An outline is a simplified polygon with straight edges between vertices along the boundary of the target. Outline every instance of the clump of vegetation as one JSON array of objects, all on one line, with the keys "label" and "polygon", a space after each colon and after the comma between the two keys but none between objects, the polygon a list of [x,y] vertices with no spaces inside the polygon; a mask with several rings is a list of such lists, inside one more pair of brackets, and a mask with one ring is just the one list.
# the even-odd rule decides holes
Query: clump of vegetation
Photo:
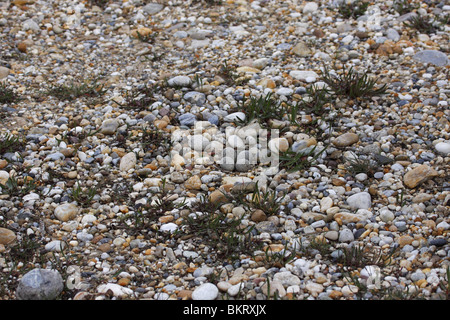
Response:
[{"label": "clump of vegetation", "polygon": [[319,88],[316,86],[310,86],[306,88],[306,93],[303,95],[307,98],[303,98],[294,105],[290,106],[289,113],[290,122],[293,124],[297,124],[297,118],[299,111],[303,111],[307,114],[313,114],[317,116],[321,116],[324,115],[330,105],[332,98],[328,89],[324,88]]},{"label": "clump of vegetation", "polygon": [[78,181],[76,188],[75,186],[71,189],[70,196],[72,200],[77,202],[79,205],[84,206],[88,206],[92,202],[94,198],[97,194],[97,189],[94,187],[85,188],[81,187],[80,183]]},{"label": "clump of vegetation", "polygon": [[370,3],[366,1],[356,0],[350,3],[349,4],[346,0],[342,1],[338,8],[338,13],[346,19],[352,18],[356,19],[357,18],[365,13]]},{"label": "clump of vegetation", "polygon": [[369,175],[372,175],[378,170],[379,166],[377,162],[368,157],[356,156],[356,155],[346,159],[348,163],[347,167],[346,168],[348,172],[354,175],[361,173],[365,173]]},{"label": "clump of vegetation", "polygon": [[239,258],[241,254],[252,254],[261,247],[261,243],[254,238],[253,233],[254,225],[252,226],[242,224],[243,217],[237,217],[224,213],[219,208],[221,204],[212,204],[208,198],[203,197],[200,202],[198,208],[202,208],[201,210],[190,214],[184,218],[179,236],[188,237],[197,237],[213,248],[218,258],[232,261]]},{"label": "clump of vegetation", "polygon": [[448,17],[435,17],[431,18],[428,16],[424,16],[419,14],[409,18],[408,21],[405,21],[404,24],[406,26],[416,30],[421,33],[431,34],[435,33],[441,29],[443,25],[448,24]]},{"label": "clump of vegetation", "polygon": [[269,94],[261,96],[257,98],[252,96],[249,100],[243,99],[241,105],[241,111],[246,115],[245,119],[241,119],[241,124],[247,124],[253,121],[253,120],[257,120],[261,125],[267,127],[269,120],[278,119],[286,113],[287,109],[282,102],[277,101],[273,97],[271,92]]},{"label": "clump of vegetation", "polygon": [[314,165],[321,155],[326,149],[326,147],[321,148],[320,150],[315,150],[318,148],[317,145],[311,148],[306,148],[297,152],[293,151],[290,149],[285,152],[280,153],[279,159],[280,163],[280,168],[286,169],[287,172],[300,171],[306,169]]},{"label": "clump of vegetation", "polygon": [[411,12],[414,10],[419,8],[421,6],[418,4],[414,4],[410,1],[406,0],[395,0],[393,4],[393,6],[394,10],[398,12],[401,15]]},{"label": "clump of vegetation", "polygon": [[358,98],[362,98],[382,95],[386,93],[387,89],[387,85],[385,84],[380,87],[377,86],[377,80],[369,77],[367,73],[360,74],[357,72],[352,67],[342,75],[331,74],[327,67],[324,67],[322,79],[331,89],[337,96],[345,96],[351,99]]},{"label": "clump of vegetation", "polygon": [[130,91],[126,91],[125,96],[123,103],[119,103],[119,102],[114,100],[114,102],[118,104],[122,107],[126,109],[130,109],[139,111],[146,110],[150,104],[156,101],[154,94],[154,89],[151,87],[144,86]]},{"label": "clump of vegetation", "polygon": [[46,94],[53,96],[61,100],[68,100],[75,99],[83,97],[90,98],[96,98],[100,97],[106,93],[106,90],[104,89],[104,85],[98,83],[98,79],[94,79],[92,80],[88,80],[80,84],[73,82],[67,85],[63,84],[59,85],[53,85],[47,90]]},{"label": "clump of vegetation", "polygon": [[20,138],[11,134],[7,133],[0,137],[0,154],[3,154],[9,152],[15,152],[19,151],[23,149],[25,145],[25,142]]},{"label": "clump of vegetation", "polygon": [[4,83],[2,82],[0,82],[0,104],[8,104],[13,103],[19,100],[19,97],[16,92]]}]

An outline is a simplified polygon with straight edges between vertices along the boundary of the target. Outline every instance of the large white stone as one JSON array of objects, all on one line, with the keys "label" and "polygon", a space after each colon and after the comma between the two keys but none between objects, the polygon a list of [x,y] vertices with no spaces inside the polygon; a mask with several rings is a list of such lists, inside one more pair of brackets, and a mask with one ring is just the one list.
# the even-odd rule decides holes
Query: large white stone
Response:
[{"label": "large white stone", "polygon": [[347,198],[347,202],[349,206],[353,209],[369,209],[371,206],[371,195],[367,192],[359,192]]},{"label": "large white stone", "polygon": [[214,284],[210,283],[204,283],[195,289],[192,294],[192,299],[195,300],[214,300],[217,298],[219,290],[218,289]]}]

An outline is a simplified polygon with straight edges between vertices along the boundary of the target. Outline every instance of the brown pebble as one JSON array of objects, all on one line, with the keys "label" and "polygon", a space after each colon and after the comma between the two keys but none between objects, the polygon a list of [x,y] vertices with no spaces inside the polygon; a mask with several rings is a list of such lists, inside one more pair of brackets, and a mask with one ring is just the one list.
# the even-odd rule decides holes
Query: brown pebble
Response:
[{"label": "brown pebble", "polygon": [[263,210],[257,209],[252,213],[251,218],[251,220],[255,222],[261,222],[266,220],[267,218],[267,217]]},{"label": "brown pebble", "polygon": [[111,250],[111,245],[108,243],[104,243],[100,245],[99,244],[98,249],[103,252],[107,252]]},{"label": "brown pebble", "polygon": [[18,44],[17,47],[20,52],[26,53],[27,51],[27,44],[24,42],[22,42]]}]

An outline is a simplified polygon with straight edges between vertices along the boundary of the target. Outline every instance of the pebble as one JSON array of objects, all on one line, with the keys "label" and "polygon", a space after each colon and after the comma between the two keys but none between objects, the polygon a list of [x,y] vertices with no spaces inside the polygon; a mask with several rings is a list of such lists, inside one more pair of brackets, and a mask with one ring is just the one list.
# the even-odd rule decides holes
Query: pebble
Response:
[{"label": "pebble", "polygon": [[19,300],[56,300],[61,293],[64,287],[63,280],[60,274],[57,270],[35,268],[24,275],[19,282],[16,291],[16,295]]},{"label": "pebble", "polygon": [[57,219],[63,222],[67,222],[68,221],[75,218],[78,215],[79,209],[74,203],[65,203],[56,207],[54,211],[54,214]]},{"label": "pebble", "polygon": [[446,155],[450,154],[450,143],[442,142],[440,142],[435,145],[435,150],[444,155]]},{"label": "pebble", "polygon": [[372,203],[371,202],[371,195],[367,192],[359,192],[347,198],[347,202],[349,206],[353,209],[367,209],[371,208]]},{"label": "pebble", "polygon": [[351,133],[345,133],[341,135],[334,140],[333,143],[336,147],[345,147],[354,144],[359,141],[359,137],[357,134]]},{"label": "pebble", "polygon": [[130,169],[134,169],[136,165],[137,160],[136,155],[134,152],[129,152],[121,158],[120,165],[120,171],[125,172],[129,171]]},{"label": "pebble", "polygon": [[218,297],[219,290],[216,285],[215,285],[211,283],[204,283],[195,289],[192,293],[192,299],[195,300],[214,300]]},{"label": "pebble", "polygon": [[7,245],[14,242],[16,240],[16,236],[14,232],[11,230],[5,228],[1,228],[0,226],[0,244],[5,245]]},{"label": "pebble", "polygon": [[449,64],[449,60],[446,54],[440,51],[436,50],[424,50],[417,52],[413,57],[413,59],[419,62],[424,63],[428,63],[441,67],[445,66]]},{"label": "pebble", "polygon": [[[13,284],[22,280],[9,271],[9,255],[29,237],[38,244],[35,253],[46,253],[27,261],[13,261],[20,270],[50,266],[50,256],[82,253],[77,263],[84,272],[76,290],[65,287],[61,299],[147,299],[156,300],[235,299],[326,300],[385,299],[384,290],[363,292],[347,281],[338,264],[344,247],[399,248],[389,266],[365,266],[353,275],[368,280],[369,271],[380,271],[382,284],[406,296],[413,285],[419,296],[430,300],[441,294],[449,253],[447,208],[450,203],[448,173],[449,138],[447,28],[429,35],[405,28],[402,22],[420,13],[435,18],[441,10],[448,13],[448,6],[431,2],[411,13],[399,16],[379,0],[370,4],[376,11],[375,24],[367,16],[342,18],[322,2],[226,1],[214,6],[191,5],[182,1],[157,2],[133,1],[108,3],[104,8],[99,5],[13,0],[11,10],[3,10],[0,24],[15,42],[1,49],[0,80],[20,97],[16,102],[0,104],[0,139],[6,132],[24,139],[20,145],[0,149],[0,183],[17,176],[17,186],[10,184],[0,190],[2,270],[6,277],[1,291],[5,299],[17,299]],[[286,112],[275,113],[269,121],[246,123],[253,99],[270,94],[284,108],[309,99],[308,88],[325,88],[324,63],[338,76],[352,69],[367,74],[380,85],[386,83],[389,89],[381,96],[354,98],[329,96],[330,101],[318,109],[300,108],[294,125]],[[97,77],[104,91],[65,100],[39,92],[56,85],[78,83]],[[291,150],[304,168],[292,171],[260,161],[249,161],[263,142],[273,156]],[[97,192],[89,203],[72,201],[71,191],[78,183]],[[201,235],[216,218],[238,225],[230,229]],[[265,141],[259,141],[243,129],[279,129]],[[371,160],[374,166],[353,174],[350,169],[349,159]],[[220,241],[239,232],[239,240],[220,247]],[[263,196],[263,203],[254,204],[256,182]],[[193,217],[206,219],[196,232],[187,232],[200,222]],[[225,147],[225,161],[218,162],[221,155],[219,146]],[[314,250],[312,240],[327,243]],[[29,88],[42,88],[32,93]]]},{"label": "pebble", "polygon": [[172,78],[170,78],[167,82],[169,86],[174,87],[188,87],[191,85],[192,81],[188,76],[183,76],[179,75],[181,76],[176,76]]},{"label": "pebble", "polygon": [[404,184],[409,188],[414,188],[426,181],[434,177],[438,176],[438,172],[429,166],[424,164],[416,167],[411,170],[408,171],[404,176]]}]

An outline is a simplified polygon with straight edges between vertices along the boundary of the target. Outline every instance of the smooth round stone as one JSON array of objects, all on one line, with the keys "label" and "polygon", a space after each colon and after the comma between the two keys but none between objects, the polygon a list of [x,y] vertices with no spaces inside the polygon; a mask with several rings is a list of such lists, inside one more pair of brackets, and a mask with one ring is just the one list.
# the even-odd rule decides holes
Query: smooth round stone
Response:
[{"label": "smooth round stone", "polygon": [[6,185],[7,180],[8,182],[9,177],[9,173],[7,171],[1,170],[0,171],[0,184],[2,185]]},{"label": "smooth round stone", "polygon": [[395,217],[394,213],[387,209],[384,209],[380,210],[380,215],[379,213],[380,219],[384,222],[390,222],[394,220],[395,218]]},{"label": "smooth round stone", "polygon": [[349,206],[353,209],[369,209],[371,206],[371,196],[369,193],[365,192],[361,192],[353,195],[347,198],[347,202]]},{"label": "smooth round stone", "polygon": [[303,13],[305,14],[312,13],[318,10],[318,4],[314,2],[307,2],[305,6],[303,8]]},{"label": "smooth round stone", "polygon": [[194,150],[198,152],[200,152],[206,149],[206,148],[210,143],[210,141],[205,137],[199,134],[195,134],[197,135],[188,136],[188,139],[189,147]]},{"label": "smooth round stone", "polygon": [[63,289],[63,279],[57,270],[53,270],[36,268],[25,274],[20,281],[16,291],[16,295],[19,300],[52,300],[56,299]]},{"label": "smooth round stone", "polygon": [[111,135],[115,133],[119,126],[119,121],[116,119],[107,119],[105,120],[104,120],[101,126],[100,131],[103,134],[107,135]]},{"label": "smooth round stone", "polygon": [[436,152],[437,151],[442,154],[446,155],[450,154],[450,143],[444,142],[440,142],[435,145]]},{"label": "smooth round stone", "polygon": [[160,231],[167,232],[175,232],[177,230],[178,226],[174,223],[166,223],[161,226]]},{"label": "smooth round stone", "polygon": [[178,86],[183,87],[187,87],[191,85],[191,79],[187,76],[176,76],[168,80],[168,85],[172,87],[176,87]]},{"label": "smooth round stone", "polygon": [[11,230],[5,228],[1,228],[0,226],[0,244],[5,245],[6,245],[13,242],[16,238],[16,237],[15,233]]},{"label": "smooth round stone", "polygon": [[245,148],[245,144],[241,138],[239,136],[235,135],[232,135],[228,137],[227,141],[228,145],[232,148],[239,149],[243,149]]},{"label": "smooth round stone", "polygon": [[339,242],[350,242],[354,240],[354,236],[352,231],[349,229],[344,229],[339,232]]},{"label": "smooth round stone", "polygon": [[218,289],[214,284],[210,283],[206,283],[201,285],[194,290],[192,294],[192,299],[195,300],[214,300],[217,298],[219,290]]},{"label": "smooth round stone", "polygon": [[220,162],[220,167],[225,170],[229,171],[233,171],[235,167],[235,163],[233,158],[229,157],[223,157]]},{"label": "smooth round stone", "polygon": [[45,249],[48,251],[53,251],[60,252],[66,247],[65,242],[58,240],[55,240],[51,241],[45,245]]},{"label": "smooth round stone", "polygon": [[359,137],[357,134],[349,132],[345,133],[336,138],[333,142],[334,145],[338,147],[345,147],[353,144],[359,141]]},{"label": "smooth round stone", "polygon": [[190,126],[194,125],[196,121],[196,117],[194,114],[190,113],[186,113],[179,116],[178,119],[179,120],[181,125],[184,126]]},{"label": "smooth round stone", "polygon": [[185,100],[191,103],[202,107],[206,100],[206,98],[205,94],[195,91],[189,91],[191,92],[187,92],[183,97]]},{"label": "smooth round stone", "polygon": [[65,222],[66,222],[74,218],[78,213],[78,208],[75,204],[71,203],[65,203],[55,208],[54,213],[55,217],[59,220]]}]

